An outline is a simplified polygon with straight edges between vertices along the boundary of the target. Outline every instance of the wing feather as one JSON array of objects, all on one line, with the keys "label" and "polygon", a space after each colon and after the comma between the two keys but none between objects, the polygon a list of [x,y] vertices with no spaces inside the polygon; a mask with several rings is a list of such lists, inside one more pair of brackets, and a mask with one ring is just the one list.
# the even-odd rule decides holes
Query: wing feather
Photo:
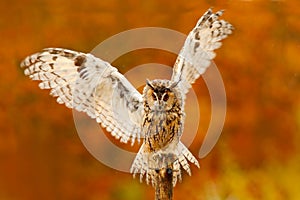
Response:
[{"label": "wing feather", "polygon": [[130,83],[127,79],[108,63],[92,55],[59,48],[49,48],[28,57],[21,63],[21,67],[24,68],[24,73],[32,79],[41,81],[38,86],[42,89],[50,89],[50,95],[57,97],[58,104],[64,104],[68,107],[85,113],[99,123],[116,138],[125,143],[129,140],[133,143],[136,138],[140,139],[141,129],[141,122],[143,111],[142,96]]},{"label": "wing feather", "polygon": [[221,40],[222,40],[232,33],[233,27],[231,24],[223,20],[219,20],[219,18],[223,13],[223,11],[219,11],[214,14],[210,8],[199,20],[193,30],[189,34],[178,56],[173,69],[172,81],[178,84],[184,94],[186,94],[191,86],[200,75],[204,73],[211,63],[212,59],[216,56],[214,50],[221,46]]}]

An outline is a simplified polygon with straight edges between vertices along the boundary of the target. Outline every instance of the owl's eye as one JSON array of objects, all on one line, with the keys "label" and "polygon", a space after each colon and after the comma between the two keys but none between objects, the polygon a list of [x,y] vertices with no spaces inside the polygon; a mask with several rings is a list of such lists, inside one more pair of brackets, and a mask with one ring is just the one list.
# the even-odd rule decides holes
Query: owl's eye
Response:
[{"label": "owl's eye", "polygon": [[155,102],[157,99],[156,95],[153,93],[152,92],[152,97]]},{"label": "owl's eye", "polygon": [[167,101],[169,99],[169,95],[167,94],[165,94],[163,98],[163,101]]}]

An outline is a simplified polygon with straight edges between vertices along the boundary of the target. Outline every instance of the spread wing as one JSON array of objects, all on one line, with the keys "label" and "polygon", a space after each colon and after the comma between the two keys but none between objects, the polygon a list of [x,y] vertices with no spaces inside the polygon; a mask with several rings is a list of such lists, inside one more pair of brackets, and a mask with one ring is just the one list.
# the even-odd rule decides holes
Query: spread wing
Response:
[{"label": "spread wing", "polygon": [[222,40],[232,33],[233,26],[227,22],[223,20],[219,20],[219,18],[223,13],[223,11],[219,11],[214,14],[210,8],[199,20],[193,30],[189,34],[178,56],[173,69],[172,80],[173,82],[177,83],[183,93],[186,94],[191,86],[200,75],[204,73],[207,67],[211,64],[211,60],[216,56],[214,50],[219,48],[221,45],[221,40]]},{"label": "spread wing", "polygon": [[140,138],[141,123],[143,111],[142,96],[117,69],[113,67],[108,63],[92,55],[59,48],[49,48],[28,57],[20,64],[26,74],[33,80],[37,80],[41,81],[39,85],[40,89],[50,89],[50,95],[57,97],[57,102],[71,108],[84,112],[99,123],[116,138],[125,143],[130,139],[133,145],[135,138]]}]

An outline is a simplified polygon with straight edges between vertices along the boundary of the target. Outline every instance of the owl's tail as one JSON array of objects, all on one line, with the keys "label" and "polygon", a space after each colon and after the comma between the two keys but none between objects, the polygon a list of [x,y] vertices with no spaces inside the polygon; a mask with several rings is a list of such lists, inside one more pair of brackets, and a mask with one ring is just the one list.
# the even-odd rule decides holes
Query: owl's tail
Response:
[{"label": "owl's tail", "polygon": [[134,160],[130,170],[134,177],[140,172],[140,181],[142,182],[144,175],[146,175],[146,181],[148,185],[151,182],[153,186],[155,183],[155,176],[160,168],[168,168],[171,164],[173,171],[173,187],[175,186],[178,180],[181,181],[181,166],[191,177],[191,172],[190,167],[188,161],[194,164],[199,168],[200,168],[199,164],[197,160],[187,148],[183,143],[179,142],[175,150],[169,151],[171,150],[162,150],[154,153],[150,153],[146,152],[144,148],[144,143],[141,147],[139,151]]}]

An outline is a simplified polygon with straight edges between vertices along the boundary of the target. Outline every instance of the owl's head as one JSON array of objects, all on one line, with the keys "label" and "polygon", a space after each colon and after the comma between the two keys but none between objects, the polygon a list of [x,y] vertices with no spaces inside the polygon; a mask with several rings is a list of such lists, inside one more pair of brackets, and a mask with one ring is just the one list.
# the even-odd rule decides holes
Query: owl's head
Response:
[{"label": "owl's head", "polygon": [[176,85],[177,84],[172,84],[172,82],[168,80],[153,80],[151,81],[147,80],[146,85],[144,89],[143,96],[145,103],[147,103],[150,109],[150,110],[157,111],[167,111],[171,110],[174,106],[175,105],[180,106],[181,104],[181,95],[177,92]]}]

